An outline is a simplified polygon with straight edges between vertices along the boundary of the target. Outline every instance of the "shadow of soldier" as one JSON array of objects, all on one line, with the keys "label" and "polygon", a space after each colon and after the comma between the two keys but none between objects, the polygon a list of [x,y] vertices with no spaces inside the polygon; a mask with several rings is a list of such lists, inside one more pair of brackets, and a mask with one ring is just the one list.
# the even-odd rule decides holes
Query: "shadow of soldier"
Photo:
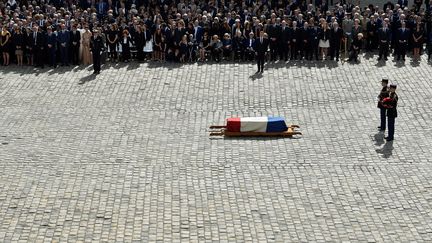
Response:
[{"label": "shadow of soldier", "polygon": [[80,79],[79,83],[77,84],[81,85],[86,84],[84,83],[89,82],[95,79],[97,75],[93,74],[91,74],[89,75],[84,77]]},{"label": "shadow of soldier", "polygon": [[383,158],[389,158],[392,154],[393,148],[394,150],[393,145],[393,141],[388,141],[390,142],[386,142],[384,146],[381,149],[377,149],[376,152],[383,155]]},{"label": "shadow of soldier", "polygon": [[381,132],[376,133],[374,136],[375,145],[378,146],[380,146],[386,142],[384,140],[385,136],[384,132],[380,131]]},{"label": "shadow of soldier", "polygon": [[253,81],[257,79],[259,79],[263,77],[263,74],[261,73],[256,73],[254,74],[249,76],[249,80],[250,79]]}]

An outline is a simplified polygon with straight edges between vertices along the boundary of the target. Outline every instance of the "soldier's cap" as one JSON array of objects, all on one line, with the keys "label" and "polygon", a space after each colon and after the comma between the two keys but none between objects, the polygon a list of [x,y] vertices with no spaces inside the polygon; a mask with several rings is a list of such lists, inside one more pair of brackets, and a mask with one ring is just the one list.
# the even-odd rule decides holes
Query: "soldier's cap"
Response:
[{"label": "soldier's cap", "polygon": [[397,86],[396,84],[390,84],[389,88],[390,87],[391,88],[395,88],[396,90]]},{"label": "soldier's cap", "polygon": [[383,78],[381,82],[389,83],[388,82],[389,80],[385,78]]}]

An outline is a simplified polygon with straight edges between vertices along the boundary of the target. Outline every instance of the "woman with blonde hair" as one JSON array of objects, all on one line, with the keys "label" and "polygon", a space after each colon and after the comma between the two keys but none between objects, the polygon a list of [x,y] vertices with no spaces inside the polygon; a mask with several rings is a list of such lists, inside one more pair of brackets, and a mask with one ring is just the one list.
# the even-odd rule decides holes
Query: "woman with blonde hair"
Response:
[{"label": "woman with blonde hair", "polygon": [[11,44],[11,35],[10,33],[7,29],[6,25],[4,26],[3,27],[1,32],[0,47],[2,52],[3,58],[3,64],[4,66],[8,66],[9,65],[10,57],[10,53],[9,55]]},{"label": "woman with blonde hair", "polygon": [[23,52],[25,40],[25,37],[21,30],[21,28],[17,27],[16,26],[12,39],[13,44],[15,47],[15,53],[17,60],[17,65],[19,66],[23,66]]},{"label": "woman with blonde hair", "polygon": [[330,35],[330,30],[329,30],[327,22],[323,21],[322,24],[322,30],[319,36],[319,45],[321,52],[321,58],[327,60],[328,49],[330,46],[330,41],[329,43]]},{"label": "woman with blonde hair", "polygon": [[420,51],[423,47],[423,36],[424,32],[422,29],[420,24],[417,24],[415,29],[414,30],[412,35],[413,47],[413,60],[415,61],[419,61],[420,59]]},{"label": "woman with blonde hair", "polygon": [[83,45],[82,56],[83,64],[86,65],[90,65],[92,62],[92,55],[90,49],[90,45],[92,34],[87,25],[86,24],[84,28],[84,32],[82,35],[82,47]]}]

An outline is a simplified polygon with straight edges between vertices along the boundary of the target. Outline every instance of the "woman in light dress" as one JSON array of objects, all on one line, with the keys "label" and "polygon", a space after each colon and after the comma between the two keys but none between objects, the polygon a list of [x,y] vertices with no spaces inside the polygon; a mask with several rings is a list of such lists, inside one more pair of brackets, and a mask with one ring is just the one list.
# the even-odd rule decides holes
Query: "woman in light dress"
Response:
[{"label": "woman in light dress", "polygon": [[328,27],[328,23],[324,21],[322,23],[322,31],[320,32],[319,39],[319,46],[321,50],[320,54],[323,59],[327,60],[328,48],[329,50],[330,45],[329,41],[330,37],[330,31]]},{"label": "woman in light dress", "polygon": [[82,48],[83,46],[82,57],[83,63],[84,65],[88,65],[92,64],[92,55],[90,51],[90,45],[92,34],[90,31],[88,26],[86,25],[84,28],[84,32],[82,35]]}]

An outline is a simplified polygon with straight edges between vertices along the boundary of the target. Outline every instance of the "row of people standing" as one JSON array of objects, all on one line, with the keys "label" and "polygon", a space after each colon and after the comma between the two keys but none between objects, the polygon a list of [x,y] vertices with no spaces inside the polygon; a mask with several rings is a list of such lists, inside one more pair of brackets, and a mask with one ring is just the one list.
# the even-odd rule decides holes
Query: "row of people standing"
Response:
[{"label": "row of people standing", "polygon": [[[163,24],[149,28],[144,23],[118,28],[115,23],[104,29],[101,35],[105,40],[107,46],[108,56],[111,60],[120,59],[127,62],[130,58],[132,49],[136,54],[136,58],[141,61],[152,52],[153,58],[164,59],[166,55],[169,60],[183,61],[187,59],[194,59],[204,60],[206,53],[210,52],[216,61],[221,60],[220,56],[228,57],[233,56],[239,59],[251,59],[256,31],[264,31],[269,39],[270,60],[307,59],[324,59],[339,60],[340,50],[351,51],[351,43],[358,40],[358,34],[363,33],[359,27],[359,21],[355,20],[351,33],[347,35],[345,30],[339,26],[338,22],[329,23],[322,18],[319,22],[312,19],[303,23],[300,28],[297,21],[283,20],[274,17],[267,25],[259,24],[252,29],[243,28],[237,21],[232,27],[234,33],[233,38],[227,31],[221,38],[208,28],[204,27],[196,20],[185,28],[182,19],[173,25]],[[3,55],[3,64],[8,65],[10,61],[9,54],[15,52],[18,64],[22,66],[23,56],[27,58],[28,65],[33,65],[33,59],[37,59],[37,49],[44,48],[48,49],[50,59],[49,64],[54,67],[58,61],[62,65],[79,64],[81,59],[84,64],[91,64],[91,55],[89,49],[91,33],[88,25],[84,25],[83,29],[79,29],[74,24],[69,31],[63,23],[56,30],[50,26],[46,27],[46,32],[41,28],[32,29],[17,27],[10,31],[3,25],[1,37],[1,48]],[[427,36],[420,22],[415,25],[415,29],[408,29],[405,21],[400,22],[401,27],[393,32],[388,18],[385,18],[374,35],[378,43],[379,53],[379,60],[387,59],[391,46],[394,45],[397,58],[404,60],[407,51],[412,47],[415,60],[419,59],[425,40],[428,42],[429,58],[432,51],[432,36]],[[40,34],[45,37],[47,42],[42,48],[33,40]],[[366,39],[366,48],[369,48],[370,35]]]},{"label": "row of people standing", "polygon": [[[6,45],[2,37],[1,48],[3,53],[9,56],[13,52],[16,56],[16,61],[19,66],[23,66],[23,60],[26,59],[28,65],[33,65],[42,67],[46,64],[55,67],[58,62],[63,66],[67,66],[71,63],[75,65],[81,64],[81,59],[84,64],[91,64],[90,43],[91,33],[87,26],[81,31],[74,25],[69,32],[63,24],[58,31],[49,26],[45,31],[37,25],[33,24],[32,29],[16,27],[10,33],[3,25],[3,32],[8,36]],[[10,58],[3,57],[3,65],[9,65]]]}]

